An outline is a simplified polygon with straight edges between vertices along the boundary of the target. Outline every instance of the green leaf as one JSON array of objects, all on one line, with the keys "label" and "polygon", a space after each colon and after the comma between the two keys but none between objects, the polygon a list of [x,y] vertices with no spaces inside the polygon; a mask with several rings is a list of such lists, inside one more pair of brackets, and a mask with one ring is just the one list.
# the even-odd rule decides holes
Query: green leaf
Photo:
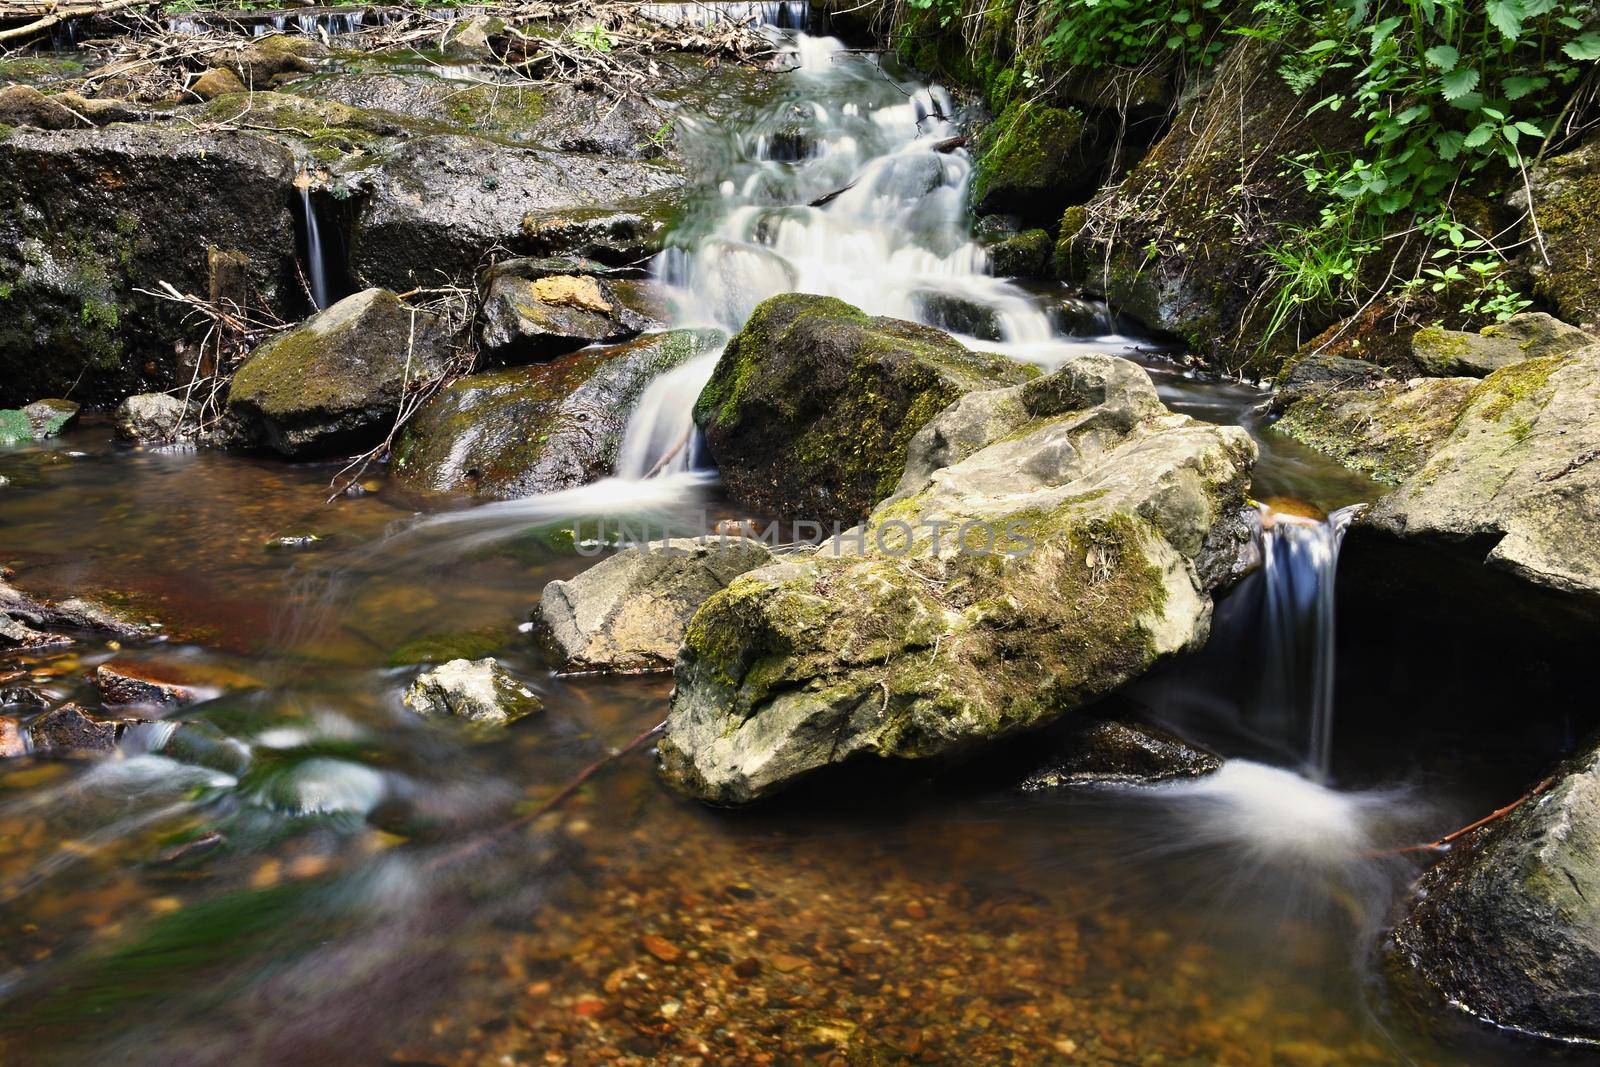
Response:
[{"label": "green leaf", "polygon": [[1449,102],[1452,106],[1470,114],[1475,112],[1483,106],[1484,100],[1483,95],[1478,92],[1470,92],[1455,100]]},{"label": "green leaf", "polygon": [[1514,124],[1516,129],[1530,136],[1543,138],[1547,135],[1540,127],[1532,123],[1525,121],[1520,121]]},{"label": "green leaf", "polygon": [[1479,71],[1469,67],[1454,70],[1444,75],[1441,81],[1442,92],[1446,100],[1454,102],[1476,89],[1480,79]]},{"label": "green leaf", "polygon": [[1442,71],[1450,71],[1456,68],[1459,62],[1459,54],[1456,49],[1448,45],[1436,45],[1425,52],[1424,57],[1427,62]]},{"label": "green leaf", "polygon": [[1502,94],[1509,100],[1514,101],[1519,100],[1542,88],[1548,83],[1548,79],[1543,77],[1513,76],[1502,79],[1501,86]]},{"label": "green leaf", "polygon": [[1481,147],[1489,141],[1495,132],[1495,126],[1491,123],[1482,123],[1465,136],[1462,147],[1473,149]]},{"label": "green leaf", "polygon": [[1519,37],[1522,31],[1523,15],[1520,0],[1488,0],[1486,7],[1488,19],[1506,39],[1514,41]]},{"label": "green leaf", "polygon": [[1404,110],[1395,116],[1394,121],[1401,125],[1408,125],[1420,117],[1427,115],[1430,109],[1424,104],[1418,104]]},{"label": "green leaf", "polygon": [[1324,39],[1316,42],[1304,50],[1303,55],[1314,55],[1338,47],[1338,41]]},{"label": "green leaf", "polygon": [[1600,59],[1600,32],[1590,31],[1566,43],[1562,49],[1563,53],[1572,59],[1579,61],[1588,61]]}]

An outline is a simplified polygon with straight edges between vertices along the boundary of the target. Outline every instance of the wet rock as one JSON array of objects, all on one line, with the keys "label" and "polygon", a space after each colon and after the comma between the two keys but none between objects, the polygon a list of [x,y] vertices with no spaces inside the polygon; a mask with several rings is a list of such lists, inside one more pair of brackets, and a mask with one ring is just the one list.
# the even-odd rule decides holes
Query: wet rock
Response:
[{"label": "wet rock", "polygon": [[1527,359],[1559,355],[1597,342],[1595,338],[1544,313],[1525,313],[1473,333],[1431,327],[1418,330],[1411,338],[1413,356],[1428,374],[1440,377],[1485,377],[1495,371]]},{"label": "wet rock", "polygon": [[0,649],[29,650],[68,644],[70,640],[60,635],[38,631],[24,623],[5,615],[0,615]]},{"label": "wet rock", "polygon": [[608,348],[589,349],[531,366],[469,376],[451,384],[419,411],[403,432],[391,467],[401,487],[428,493],[466,493],[482,499],[510,499],[587,484],[614,471],[629,415],[653,379],[704,351],[722,336],[712,331],[670,331]]},{"label": "wet rock", "polygon": [[352,273],[369,283],[404,290],[419,284],[436,285],[441,277],[467,278],[493,246],[521,249],[524,219],[609,204],[621,210],[683,183],[683,175],[674,168],[651,162],[515,147],[467,136],[440,134],[413,138],[390,148],[376,162],[343,176],[362,204],[352,227],[350,251]]},{"label": "wet rock", "polygon": [[44,440],[58,436],[66,431],[76,421],[80,408],[78,404],[61,399],[44,399],[27,405],[20,409],[0,410],[0,445],[5,445]]},{"label": "wet rock", "polygon": [[[1600,201],[1600,139],[1592,136],[1575,150],[1548,158],[1530,172],[1527,189],[1518,184],[1507,202],[1524,217],[1523,238],[1527,243],[1522,265],[1534,276],[1534,293],[1564,321],[1580,325],[1593,333],[1600,332],[1600,277],[1595,270],[1594,249],[1600,246],[1600,220],[1594,208]],[[1540,232],[1537,241],[1528,220],[1530,190]]]},{"label": "wet rock", "polygon": [[456,58],[491,60],[496,55],[490,41],[494,38],[506,36],[506,24],[503,19],[487,15],[476,15],[456,21],[446,32],[443,50],[446,55]]},{"label": "wet rock", "polygon": [[1220,758],[1161,728],[1142,724],[1086,716],[1068,720],[1060,730],[1052,731],[1049,743],[1054,751],[1018,785],[1024,792],[1045,792],[1077,785],[1117,783],[1151,783],[1206,775],[1222,767]]},{"label": "wet rock", "polygon": [[183,398],[164,393],[132,395],[121,402],[115,413],[115,431],[119,439],[130,443],[143,444],[169,443],[194,436],[194,425],[184,426],[184,417],[187,407]]},{"label": "wet rock", "polygon": [[369,289],[344,298],[298,327],[262,345],[235,374],[227,408],[248,440],[289,456],[303,456],[361,445],[389,428],[408,386],[442,374],[447,356],[447,338],[434,317],[408,308],[394,293],[380,289]]},{"label": "wet rock", "polygon": [[1200,645],[1208,633],[1211,605],[1204,574],[1214,573],[1215,530],[1233,522],[1242,508],[1256,449],[1240,428],[1210,426],[1165,410],[1144,370],[1124,360],[1084,355],[1048,376],[1008,389],[990,405],[964,399],[962,417],[915,436],[897,497],[880,504],[860,531],[742,575],[706,602],[688,626],[675,671],[676,686],[660,750],[662,771],[672,786],[711,803],[740,804],[766,796],[823,767],[860,759],[920,760],[968,753],[987,742],[1047,724],[1138,676],[1163,659]]},{"label": "wet rock", "polygon": [[89,124],[61,102],[51,98],[31,86],[12,84],[0,90],[0,125],[28,127],[47,130],[69,129]]},{"label": "wet rock", "polygon": [[741,574],[772,561],[770,551],[760,542],[739,537],[698,539],[675,539],[644,547],[631,547],[601,562],[570,580],[547,583],[535,616],[536,628],[570,671],[633,672],[671,670],[689,620],[704,601]]},{"label": "wet rock", "polygon": [[312,37],[292,35],[271,35],[236,48],[214,53],[214,58],[237,73],[243,83],[251,88],[263,89],[278,81],[314,71],[318,60],[328,55],[328,49]]},{"label": "wet rock", "polygon": [[1055,224],[1068,204],[1081,202],[1096,189],[1102,164],[1098,155],[1087,151],[1083,114],[1029,98],[1013,101],[980,136],[971,187],[972,201],[977,214],[1010,213],[1036,224]]},{"label": "wet rock", "polygon": [[1589,620],[1600,618],[1600,344],[1565,354],[1528,359],[1495,372],[1481,381],[1473,380],[1453,426],[1418,470],[1361,517],[1359,527],[1414,545],[1461,551],[1528,588],[1554,597],[1551,625],[1566,630],[1557,619],[1567,610]]},{"label": "wet rock", "polygon": [[1324,352],[1312,351],[1291,359],[1275,382],[1274,405],[1280,408],[1311,394],[1340,389],[1352,389],[1376,384],[1389,377],[1385,368],[1370,362]]},{"label": "wet rock", "polygon": [[48,698],[35,689],[21,686],[0,687],[0,707],[12,707],[43,708],[48,706],[49,702]]},{"label": "wet rock", "polygon": [[147,669],[119,663],[111,663],[98,666],[93,677],[103,703],[107,706],[151,706],[172,708],[192,703],[199,698],[196,691],[187,686],[161,679]]},{"label": "wet rock", "polygon": [[491,658],[476,661],[452,660],[419,676],[403,697],[405,705],[417,714],[430,717],[451,715],[479,724],[498,725],[505,724],[542,709],[540,698]]},{"label": "wet rock", "polygon": [[998,277],[1019,278],[1043,277],[1048,273],[1053,247],[1052,239],[1047,231],[1038,228],[1007,236],[987,246],[992,273]]},{"label": "wet rock", "polygon": [[840,300],[791,293],[764,301],[726,348],[695,409],[695,416],[732,497],[764,513],[853,525],[895,487],[906,464],[906,445],[919,428],[965,391],[1022,381],[1035,372],[1003,358],[969,351],[940,330],[899,320],[870,317]]},{"label": "wet rock", "polygon": [[30,751],[27,737],[18,720],[7,716],[0,716],[0,759],[13,758],[26,755]]},{"label": "wet rock", "polygon": [[[1439,446],[1453,433],[1464,407],[1478,382],[1470,378],[1424,378],[1403,382],[1382,380],[1381,375],[1364,375],[1371,384],[1363,388],[1337,388],[1325,377],[1323,389],[1301,388],[1301,399],[1293,401],[1274,429],[1378,481],[1394,486],[1415,475]],[[1348,380],[1363,381],[1357,374],[1372,365],[1361,364],[1348,370]],[[1334,367],[1331,374],[1345,373],[1341,367]]]},{"label": "wet rock", "polygon": [[201,133],[188,125],[118,124],[50,131],[16,129],[0,141],[0,202],[23,206],[0,214],[0,290],[7,294],[0,322],[0,406],[67,391],[77,402],[110,404],[132,393],[171,387],[192,378],[193,365],[183,363],[194,333],[182,306],[134,292],[160,279],[187,293],[208,294],[211,275],[210,247],[239,253],[250,290],[269,307],[280,308],[298,292],[292,270],[295,244],[290,206],[295,165],[290,151],[267,140],[238,132]]},{"label": "wet rock", "polygon": [[307,532],[306,533],[288,534],[273,537],[266,542],[264,547],[271,552],[298,552],[318,549],[326,547],[330,541],[335,540],[334,535],[329,535]]},{"label": "wet rock", "polygon": [[522,247],[535,256],[561,255],[586,257],[610,266],[636,265],[660,251],[667,228],[666,220],[675,203],[675,197],[669,193],[662,196],[646,210],[624,210],[602,209],[530,213],[521,220]]},{"label": "wet rock", "polygon": [[116,746],[116,723],[95,718],[78,705],[67,703],[32,722],[29,733],[35,750],[51,754],[78,754],[111,752]]},{"label": "wet rock", "polygon": [[1496,1026],[1583,1044],[1600,1044],[1600,815],[1600,756],[1592,751],[1559,769],[1555,783],[1540,797],[1522,802],[1513,812],[1457,841],[1440,861],[1423,874],[1386,948],[1392,974],[1410,991],[1434,1002],[1441,1001]]},{"label": "wet rock", "polygon": [[627,340],[653,324],[624,305],[609,281],[589,274],[558,273],[560,260],[513,260],[499,265],[490,275],[481,315],[481,339],[483,348],[493,359],[522,361],[548,358],[597,343],[606,344]]},{"label": "wet rock", "polygon": [[991,306],[937,290],[923,290],[912,294],[918,319],[944,330],[985,341],[999,341],[1003,338],[998,312]]},{"label": "wet rock", "polygon": [[189,92],[203,100],[208,101],[225,94],[246,92],[246,86],[233,71],[225,67],[213,67],[202,73],[189,87]]}]

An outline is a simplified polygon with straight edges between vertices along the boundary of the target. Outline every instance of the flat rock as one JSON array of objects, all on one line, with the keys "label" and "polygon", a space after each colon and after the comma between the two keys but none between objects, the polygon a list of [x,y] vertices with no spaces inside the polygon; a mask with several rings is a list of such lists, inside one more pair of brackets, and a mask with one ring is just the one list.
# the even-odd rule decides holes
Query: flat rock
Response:
[{"label": "flat rock", "polygon": [[460,659],[447,662],[420,675],[404,695],[404,704],[413,712],[426,717],[455,716],[477,724],[502,725],[542,709],[542,702],[538,696],[514,677],[491,657],[475,661]]},{"label": "flat rock", "polygon": [[549,358],[593,344],[615,343],[632,338],[654,323],[627,307],[610,282],[587,273],[555,273],[546,261],[515,260],[499,265],[491,275],[481,313],[481,343],[486,354],[503,361]]},{"label": "flat rock", "polygon": [[94,680],[102,701],[106,706],[148,706],[172,708],[191,703],[200,698],[198,692],[191,687],[160,678],[148,668],[120,663],[109,663],[96,668]]},{"label": "flat rock", "polygon": [[1559,355],[1596,343],[1596,338],[1547,314],[1525,313],[1473,333],[1430,327],[1416,331],[1411,338],[1412,355],[1428,374],[1439,377],[1484,377],[1498,370],[1527,359]]},{"label": "flat rock", "polygon": [[1157,726],[1087,716],[1070,718],[1051,734],[1052,752],[1018,785],[1023,792],[1046,792],[1078,785],[1099,784],[1146,784],[1205,775],[1222,767],[1222,759]]},{"label": "flat rock", "polygon": [[115,750],[117,729],[115,722],[94,718],[78,705],[69,703],[61,706],[34,721],[29,730],[35,750],[52,754],[103,753]]},{"label": "flat rock", "polygon": [[690,618],[703,602],[741,574],[771,561],[771,552],[762,543],[742,537],[675,539],[644,547],[631,547],[601,562],[572,579],[547,583],[535,616],[536,628],[553,648],[567,670],[630,673],[671,670]]}]

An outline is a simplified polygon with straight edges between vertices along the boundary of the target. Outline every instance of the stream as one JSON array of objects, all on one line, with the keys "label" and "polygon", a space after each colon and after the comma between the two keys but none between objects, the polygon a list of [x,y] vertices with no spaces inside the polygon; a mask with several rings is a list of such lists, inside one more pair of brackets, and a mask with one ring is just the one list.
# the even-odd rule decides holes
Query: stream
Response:
[{"label": "stream", "polygon": [[[164,722],[129,730],[110,760],[0,763],[0,1058],[9,1063],[301,1063],[892,1062],[1343,1064],[1525,1063],[1529,1051],[1489,1034],[1425,1029],[1391,998],[1374,968],[1379,932],[1418,864],[1384,851],[1437,837],[1492,807],[1490,783],[1418,781],[1341,730],[1333,591],[1342,509],[1370,498],[1373,486],[1263,429],[1263,392],[1196,373],[1089,301],[992,277],[965,204],[970,158],[944,145],[962,129],[952,97],[873,55],[787,29],[773,31],[793,66],[767,101],[723,100],[679,117],[678,134],[704,178],[654,267],[678,325],[736,330],[762,299],[788,290],[833,294],[869,311],[942,325],[969,343],[1050,369],[1086,351],[1127,355],[1148,367],[1168,405],[1205,420],[1245,424],[1263,446],[1255,496],[1297,498],[1330,520],[1276,520],[1260,535],[1266,566],[1218,608],[1217,653],[1142,682],[1126,696],[1135,708],[1237,758],[1193,783],[1022,794],[971,773],[864,797],[809,794],[744,813],[715,812],[669,794],[640,753],[602,772],[561,808],[497,835],[593,761],[664,718],[670,678],[561,677],[525,633],[529,610],[544,584],[588,567],[560,535],[611,515],[691,534],[738,512],[692,447],[667,457],[716,361],[715,351],[657,380],[633,414],[616,477],[567,493],[422,516],[398,504],[376,476],[369,492],[323,503],[336,464],[289,464],[211,450],[126,450],[93,421],[56,442],[1,450],[0,558],[31,593],[98,595],[164,622],[157,645],[30,653],[19,669],[53,698],[94,700],[86,675],[109,659],[154,663],[215,695]],[[546,710],[495,736],[413,716],[399,703],[420,648],[465,634],[540,691]],[[312,531],[326,538],[310,553],[266,550],[269,539]]]}]

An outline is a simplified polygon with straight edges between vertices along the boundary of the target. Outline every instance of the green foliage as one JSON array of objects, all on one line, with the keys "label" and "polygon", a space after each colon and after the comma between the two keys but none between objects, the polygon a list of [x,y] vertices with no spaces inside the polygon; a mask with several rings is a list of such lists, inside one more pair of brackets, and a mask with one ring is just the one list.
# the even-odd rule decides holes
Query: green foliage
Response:
[{"label": "green foliage", "polygon": [[1226,15],[1222,0],[1050,0],[1055,6],[1055,26],[1043,43],[1046,56],[1073,67],[1094,68],[1108,64],[1134,66],[1167,52],[1188,61],[1210,64],[1225,45],[1217,31]]},{"label": "green foliage", "polygon": [[1311,108],[1351,115],[1366,127],[1362,150],[1337,158],[1306,154],[1292,159],[1308,191],[1324,204],[1320,225],[1287,233],[1284,244],[1270,251],[1279,284],[1272,325],[1282,327],[1298,307],[1358,296],[1360,263],[1369,253],[1415,235],[1424,239],[1422,267],[1396,287],[1397,294],[1459,294],[1464,315],[1504,320],[1529,305],[1504,279],[1505,252],[1493,243],[1494,235],[1475,232],[1455,215],[1455,195],[1477,178],[1510,178],[1522,171],[1544,142],[1585,63],[1600,56],[1595,4],[1582,0],[1331,0],[1321,5],[1296,6],[1265,0],[1257,5],[1251,36],[1272,36],[1293,43],[1280,72],[1291,87],[1304,94],[1325,83],[1337,86]]}]

